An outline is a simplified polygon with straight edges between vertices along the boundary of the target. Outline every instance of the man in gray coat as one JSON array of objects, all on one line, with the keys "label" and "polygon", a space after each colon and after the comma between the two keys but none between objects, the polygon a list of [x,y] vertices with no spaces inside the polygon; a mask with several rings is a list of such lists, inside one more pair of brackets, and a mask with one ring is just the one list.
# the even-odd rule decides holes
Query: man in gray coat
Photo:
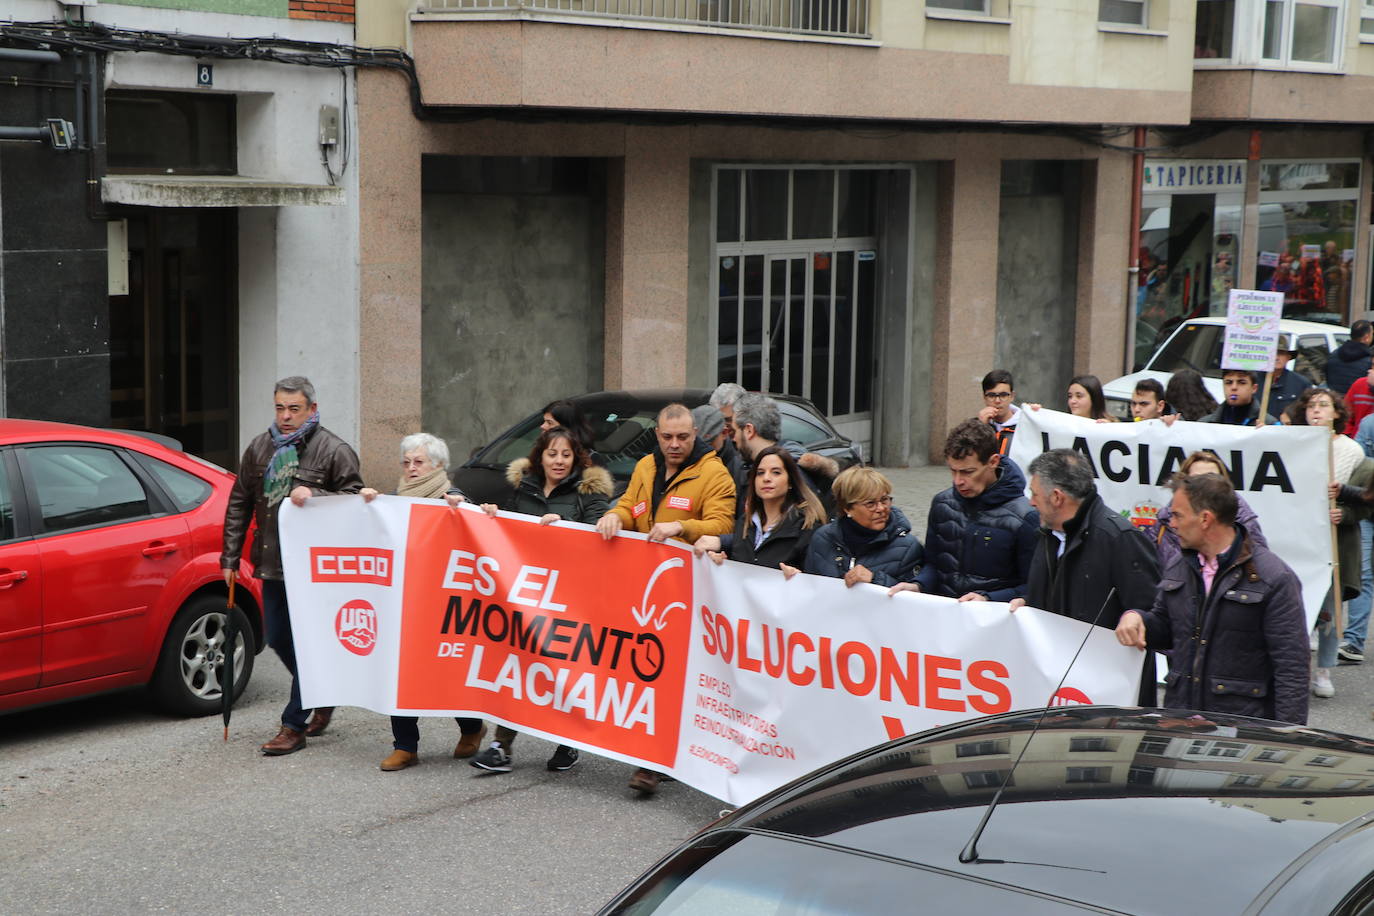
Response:
[{"label": "man in gray coat", "polygon": [[1121,644],[1159,651],[1172,650],[1165,700],[1166,706],[1240,714],[1305,725],[1308,711],[1309,646],[1299,580],[1292,570],[1236,522],[1237,498],[1229,479],[1211,474],[1180,478],[1174,485],[1170,523],[1178,535],[1184,551],[1166,567],[1153,607],[1148,611],[1125,610],[1115,631]]}]

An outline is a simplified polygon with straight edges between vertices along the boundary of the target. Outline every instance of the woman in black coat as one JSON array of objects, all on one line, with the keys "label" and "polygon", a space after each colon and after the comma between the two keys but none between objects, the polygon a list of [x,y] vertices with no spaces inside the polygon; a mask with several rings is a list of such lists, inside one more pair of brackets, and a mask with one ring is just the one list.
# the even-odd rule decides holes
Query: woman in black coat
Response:
[{"label": "woman in black coat", "polygon": [[[506,502],[507,510],[537,517],[541,526],[562,520],[593,524],[609,510],[614,481],[609,472],[593,464],[587,448],[575,434],[560,426],[543,429],[528,458],[517,459],[508,466],[507,479],[513,489]],[[498,724],[492,744],[472,758],[470,765],[489,772],[504,773],[511,771],[513,742],[518,733],[506,726]],[[547,769],[557,771],[569,769],[578,763],[579,751],[561,744],[547,762]],[[487,515],[495,516],[500,508],[494,504],[481,504]]]},{"label": "woman in black coat", "polygon": [[826,521],[825,511],[820,501],[805,483],[799,468],[789,453],[776,445],[763,450],[757,455],[750,475],[751,485],[746,492],[744,507],[733,533],[722,548],[722,539],[710,536],[700,537],[694,546],[696,553],[707,552],[717,565],[726,559],[788,571],[798,569],[803,565],[813,532]]}]

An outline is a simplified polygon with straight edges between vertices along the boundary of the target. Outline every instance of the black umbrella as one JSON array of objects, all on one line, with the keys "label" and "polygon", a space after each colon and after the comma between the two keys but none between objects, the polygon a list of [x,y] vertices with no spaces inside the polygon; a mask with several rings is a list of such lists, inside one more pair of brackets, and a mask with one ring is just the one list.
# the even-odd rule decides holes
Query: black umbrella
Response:
[{"label": "black umbrella", "polygon": [[229,583],[225,625],[223,629],[224,639],[222,644],[220,682],[222,693],[222,715],[224,727],[223,740],[227,743],[234,695],[234,667],[237,636],[234,615],[234,591],[237,577],[230,579]]}]

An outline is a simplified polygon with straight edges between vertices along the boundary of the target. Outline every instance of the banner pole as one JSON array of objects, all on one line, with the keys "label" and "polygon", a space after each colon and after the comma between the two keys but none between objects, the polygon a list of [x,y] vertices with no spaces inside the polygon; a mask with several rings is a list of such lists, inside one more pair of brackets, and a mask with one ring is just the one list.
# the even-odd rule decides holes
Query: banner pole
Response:
[{"label": "banner pole", "polygon": [[[1342,608],[1343,608],[1337,526],[1334,521],[1329,525],[1333,563],[1332,570],[1333,624],[1337,638],[1341,636],[1343,631]],[[1334,429],[1327,425],[1332,434],[1328,441],[1328,479],[1335,483],[1334,464]],[[1329,508],[1334,510],[1337,506],[1336,499],[1329,496]]]},{"label": "banner pole", "polygon": [[1273,369],[1271,368],[1266,374],[1259,414],[1256,423],[1257,426],[1267,425],[1268,421],[1268,407],[1273,381]]}]

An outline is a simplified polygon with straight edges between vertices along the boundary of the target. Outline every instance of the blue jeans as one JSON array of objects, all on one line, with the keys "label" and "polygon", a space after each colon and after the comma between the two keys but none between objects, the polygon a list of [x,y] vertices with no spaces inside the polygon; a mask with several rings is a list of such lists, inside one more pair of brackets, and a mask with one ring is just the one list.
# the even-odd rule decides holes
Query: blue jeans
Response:
[{"label": "blue jeans", "polygon": [[[410,716],[391,716],[394,748],[414,753],[418,751],[419,734],[418,717]],[[456,717],[455,720],[458,724],[462,735],[478,734],[482,729],[482,719]]]},{"label": "blue jeans", "polygon": [[301,697],[287,597],[284,580],[263,579],[263,605],[267,642],[275,651],[292,677],[290,695],[281,717],[282,725],[297,731],[305,731],[309,711],[302,708]]},{"label": "blue jeans", "polygon": [[1361,551],[1361,594],[1347,603],[1347,618],[1342,643],[1362,651],[1366,640],[1368,622],[1372,604],[1374,604],[1374,573],[1371,566],[1371,547],[1374,543],[1374,521],[1364,520],[1360,523]]}]

